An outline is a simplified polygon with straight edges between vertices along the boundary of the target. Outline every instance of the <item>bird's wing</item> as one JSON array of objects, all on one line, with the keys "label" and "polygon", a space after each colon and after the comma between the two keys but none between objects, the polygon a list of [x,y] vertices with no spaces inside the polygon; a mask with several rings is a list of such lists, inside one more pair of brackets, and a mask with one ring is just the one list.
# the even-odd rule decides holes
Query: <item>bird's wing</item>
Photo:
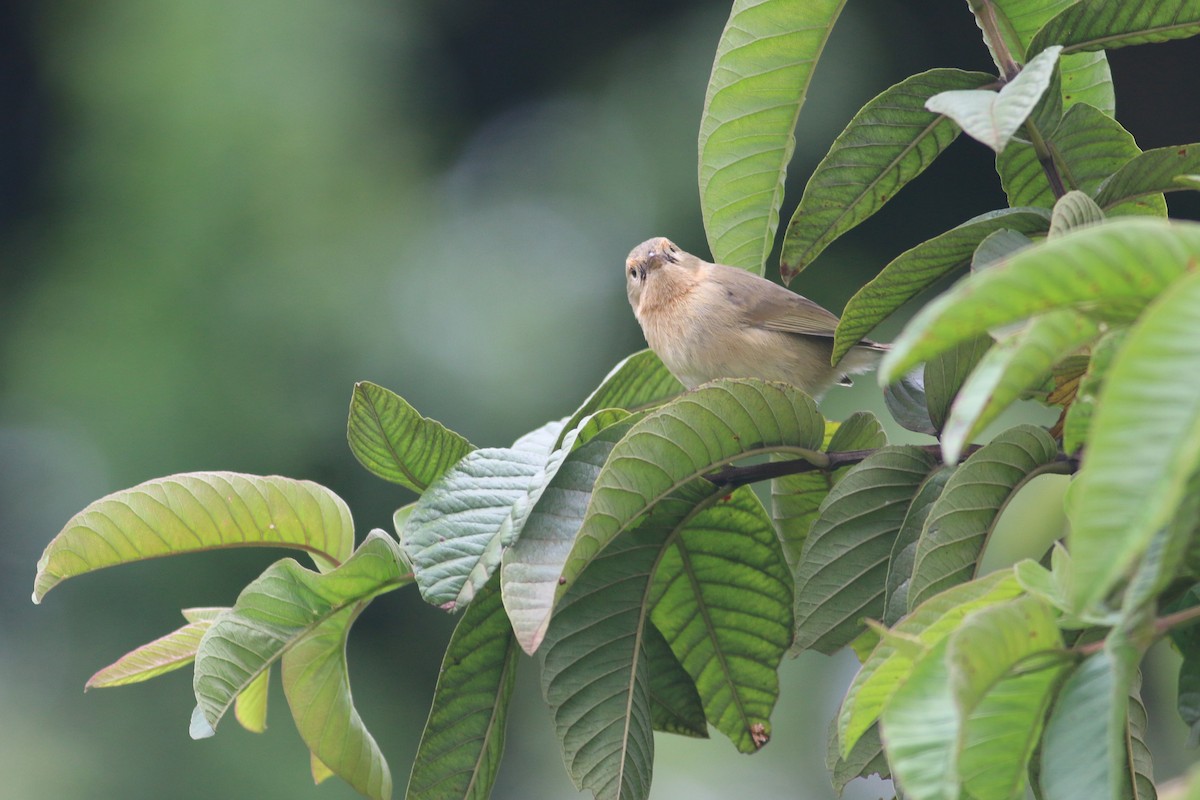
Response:
[{"label": "bird's wing", "polygon": [[771,330],[812,336],[833,337],[839,318],[818,304],[779,285],[745,271],[727,267],[726,278],[737,296],[730,298],[742,307],[746,324]]}]

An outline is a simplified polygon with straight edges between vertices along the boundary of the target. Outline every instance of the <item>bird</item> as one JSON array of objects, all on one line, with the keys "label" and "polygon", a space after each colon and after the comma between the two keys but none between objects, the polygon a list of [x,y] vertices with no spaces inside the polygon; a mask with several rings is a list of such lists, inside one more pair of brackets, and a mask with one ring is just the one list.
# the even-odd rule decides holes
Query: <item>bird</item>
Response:
[{"label": "bird", "polygon": [[665,237],[654,237],[633,248],[625,262],[628,299],[649,346],[669,370],[688,390],[717,378],[748,378],[785,382],[819,399],[832,384],[850,385],[850,375],[870,370],[889,346],[863,338],[834,366],[830,362],[838,317],[820,305],[780,285],[745,270],[706,261],[683,250]]}]

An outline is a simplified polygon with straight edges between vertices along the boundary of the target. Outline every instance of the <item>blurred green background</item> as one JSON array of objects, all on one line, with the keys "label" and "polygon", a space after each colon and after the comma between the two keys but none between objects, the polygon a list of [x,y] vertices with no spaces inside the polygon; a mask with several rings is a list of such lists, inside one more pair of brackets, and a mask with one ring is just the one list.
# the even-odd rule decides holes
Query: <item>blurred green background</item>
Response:
[{"label": "blurred green background", "polygon": [[[29,602],[36,559],[68,518],[94,498],[156,476],[191,470],[227,469],[318,480],[348,500],[360,531],[389,526],[391,511],[412,498],[361,470],[344,444],[345,418],[353,382],[365,378],[387,386],[479,445],[500,445],[575,406],[619,358],[644,345],[623,293],[622,261],[633,244],[659,234],[706,255],[695,182],[695,139],[712,54],[728,12],[728,2],[621,0],[602,3],[337,0],[51,0],[4,3],[0,18],[0,643],[0,796],[15,798],[354,797],[337,779],[313,789],[306,754],[275,687],[269,732],[255,737],[227,721],[213,740],[189,741],[190,670],[138,686],[81,694],[87,676],[129,649],[178,626],[180,607],[227,604],[278,552],[215,553],[103,571],[65,584],[37,608]],[[904,76],[936,65],[988,69],[990,63],[963,3],[849,3],[823,59],[801,118],[786,214],[835,135],[864,101]],[[824,760],[825,727],[854,668],[853,659],[812,656],[784,663],[784,689],[771,745],[753,758],[739,757],[729,743],[659,736],[654,798],[722,798],[753,788],[758,797],[831,798]],[[357,705],[389,760],[401,795],[453,620],[404,591],[380,598],[358,622],[349,649]],[[794,287],[835,309],[894,254],[1003,201],[987,150],[964,140],[882,213],[830,250]],[[1113,53],[1120,116],[1145,148],[1198,140],[1200,113],[1164,75],[1194,75],[1198,50],[1190,42]],[[530,661],[526,660],[495,798],[572,797]],[[870,379],[823,404],[831,419],[882,405]],[[1168,692],[1156,706],[1170,763],[1183,763]],[[885,787],[861,781],[847,796],[878,797]],[[1033,519],[1055,505],[1051,500],[1021,512]]]}]

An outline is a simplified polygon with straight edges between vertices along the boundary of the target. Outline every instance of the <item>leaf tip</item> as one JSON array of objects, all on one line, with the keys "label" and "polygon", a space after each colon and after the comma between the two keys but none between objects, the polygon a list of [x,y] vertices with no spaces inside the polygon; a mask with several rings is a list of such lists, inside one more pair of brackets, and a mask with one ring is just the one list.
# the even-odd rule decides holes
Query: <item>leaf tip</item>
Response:
[{"label": "leaf tip", "polygon": [[189,726],[189,735],[194,740],[198,740],[212,737],[215,733],[215,729],[206,717],[199,703],[193,710]]}]

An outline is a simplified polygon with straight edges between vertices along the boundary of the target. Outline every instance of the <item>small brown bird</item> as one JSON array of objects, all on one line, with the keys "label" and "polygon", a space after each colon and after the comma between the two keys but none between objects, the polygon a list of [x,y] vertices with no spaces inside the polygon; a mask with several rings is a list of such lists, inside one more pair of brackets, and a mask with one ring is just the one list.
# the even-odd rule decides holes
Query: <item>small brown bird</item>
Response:
[{"label": "small brown bird", "polygon": [[688,389],[717,378],[754,378],[790,383],[818,399],[833,382],[850,385],[849,375],[870,369],[888,346],[865,339],[853,347],[835,367],[829,364],[838,317],[814,302],[768,280],[741,269],[706,262],[680,249],[665,237],[649,239],[632,250],[626,261],[627,295],[649,346]]}]

